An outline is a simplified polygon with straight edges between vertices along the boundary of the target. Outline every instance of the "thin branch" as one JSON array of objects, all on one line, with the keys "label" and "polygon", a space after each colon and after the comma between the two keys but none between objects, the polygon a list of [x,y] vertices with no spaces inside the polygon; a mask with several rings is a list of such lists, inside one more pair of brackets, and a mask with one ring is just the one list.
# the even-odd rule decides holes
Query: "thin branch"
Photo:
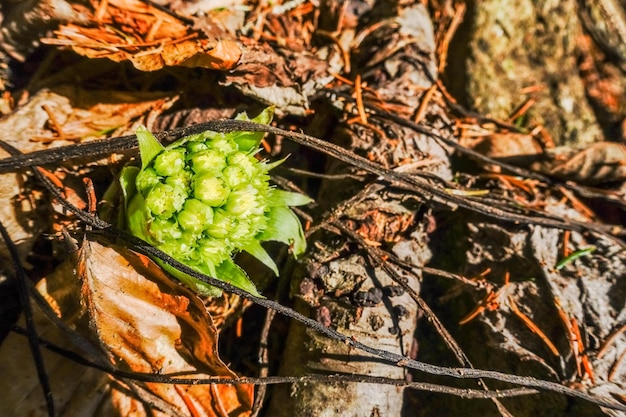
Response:
[{"label": "thin branch", "polygon": [[[89,360],[72,351],[61,347],[43,338],[37,338],[40,345],[46,349],[78,364],[103,371],[119,379],[128,379],[143,382],[171,384],[205,385],[209,384],[226,385],[238,385],[251,384],[259,386],[310,382],[335,383],[361,383],[390,385],[417,390],[454,395],[462,398],[479,399],[506,398],[540,393],[537,389],[521,388],[506,389],[488,392],[472,389],[450,387],[437,384],[418,382],[410,382],[403,379],[397,379],[354,374],[347,375],[343,374],[290,376],[245,377],[234,378],[224,377],[196,378],[184,377],[184,375],[190,376],[197,373],[187,373],[161,374],[133,372],[116,368],[112,365],[106,366]],[[12,330],[17,334],[26,335],[27,330],[19,326],[13,326]]]},{"label": "thin branch", "polygon": [[49,417],[55,417],[55,410],[53,397],[49,379],[45,369],[45,366],[42,354],[38,341],[38,336],[34,319],[32,306],[30,303],[29,293],[27,284],[28,278],[21,264],[18,250],[7,231],[4,225],[0,221],[0,233],[5,242],[13,262],[14,268],[18,281],[18,291],[21,305],[23,309],[26,325],[26,332],[28,343],[36,370],[38,378],[45,400],[47,411]]},{"label": "thin branch", "polygon": [[[624,233],[624,228],[617,225],[607,225],[546,216],[531,216],[517,213],[504,208],[485,203],[478,199],[455,195],[440,187],[433,185],[426,179],[415,173],[407,174],[389,169],[336,145],[311,136],[251,122],[236,120],[220,120],[203,123],[156,134],[157,139],[175,139],[209,130],[225,133],[236,131],[261,131],[287,137],[294,142],[326,154],[336,159],[381,177],[385,181],[398,188],[415,193],[425,201],[430,201],[454,209],[460,207],[497,219],[514,223],[531,224],[568,230],[581,231],[592,231],[612,239],[622,247],[626,247],[626,243],[614,236]],[[40,151],[31,153],[22,157],[16,156],[0,160],[0,173],[38,164],[64,160],[79,156],[107,154],[116,150],[130,149],[136,146],[136,135],[102,141],[97,141],[50,150],[48,155]],[[437,137],[433,132],[427,132],[430,136]],[[423,127],[415,124],[415,128],[424,129]],[[401,119],[406,123],[412,122]],[[1,145],[6,148],[7,144]]]},{"label": "thin branch", "polygon": [[[611,400],[602,398],[552,382],[530,377],[517,376],[495,371],[467,368],[451,368],[424,363],[398,354],[366,345],[351,337],[346,336],[341,333],[274,301],[254,296],[230,284],[215,278],[204,275],[179,262],[170,256],[139,239],[115,228],[106,222],[77,208],[64,199],[59,189],[46,178],[34,169],[39,178],[61,204],[76,215],[81,220],[95,229],[101,229],[107,236],[123,240],[140,253],[160,260],[180,271],[213,286],[238,295],[293,319],[324,335],[354,348],[374,355],[396,366],[408,368],[425,373],[463,379],[487,378],[527,387],[532,387],[579,398],[604,407],[626,411],[626,406]],[[263,131],[288,136],[298,143],[315,148],[336,158],[381,176],[394,183],[401,183],[415,189],[425,198],[429,197],[445,204],[456,203],[460,206],[475,209],[478,208],[455,196],[446,194],[444,190],[434,188],[418,177],[403,175],[382,167],[332,144],[310,136],[254,123],[230,120],[209,123],[212,130],[227,132],[239,130],[248,131]],[[537,219],[539,224],[577,230],[582,229],[596,230],[590,226],[585,227],[565,222],[548,222],[538,219],[521,216],[513,217],[504,212],[506,220],[530,222]],[[203,124],[177,130],[177,134],[187,135],[201,132],[209,128],[209,124]],[[499,212],[477,206],[493,217]]]}]

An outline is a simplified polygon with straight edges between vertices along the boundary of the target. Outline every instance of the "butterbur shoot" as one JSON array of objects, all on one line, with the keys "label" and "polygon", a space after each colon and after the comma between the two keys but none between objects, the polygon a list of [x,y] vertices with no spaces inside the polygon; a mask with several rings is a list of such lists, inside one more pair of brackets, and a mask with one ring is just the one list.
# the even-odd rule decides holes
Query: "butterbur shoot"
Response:
[{"label": "butterbur shoot", "polygon": [[[270,185],[268,172],[283,161],[271,163],[255,158],[264,132],[242,132],[220,133],[209,131],[185,137],[165,147],[143,126],[137,129],[142,168],[131,166],[124,168],[120,180],[126,203],[126,224],[129,231],[184,264],[202,273],[229,283],[257,296],[258,292],[246,274],[232,259],[238,251],[246,251],[278,274],[277,266],[260,243],[266,241],[278,241],[290,245],[294,257],[302,254],[307,247],[300,221],[289,207],[308,204],[312,200],[303,194],[279,190]],[[167,270],[198,293],[211,296],[220,296],[220,290],[156,260]],[[269,108],[250,121],[245,113],[236,116],[238,120],[267,124],[271,121],[273,109]]]}]

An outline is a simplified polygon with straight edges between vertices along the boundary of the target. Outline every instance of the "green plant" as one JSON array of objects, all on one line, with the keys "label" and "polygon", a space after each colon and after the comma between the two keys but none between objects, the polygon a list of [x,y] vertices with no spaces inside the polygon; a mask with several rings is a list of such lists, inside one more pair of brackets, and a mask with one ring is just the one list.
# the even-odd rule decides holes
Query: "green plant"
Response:
[{"label": "green plant", "polygon": [[[255,158],[264,132],[233,132],[224,134],[209,131],[185,137],[165,147],[143,126],[137,130],[141,159],[141,167],[128,166],[123,170],[120,180],[126,204],[126,225],[130,232],[197,271],[230,283],[255,295],[260,295],[243,270],[233,262],[234,253],[244,250],[278,274],[277,266],[260,243],[266,241],[279,241],[290,245],[294,256],[302,254],[307,247],[300,222],[289,207],[307,204],[312,200],[301,194],[277,189],[270,185],[268,172],[284,160],[271,163]],[[220,295],[220,290],[160,262],[162,266],[191,288],[205,295]],[[272,120],[271,107],[250,121],[267,124]],[[250,120],[244,112],[237,116],[237,120]]]}]

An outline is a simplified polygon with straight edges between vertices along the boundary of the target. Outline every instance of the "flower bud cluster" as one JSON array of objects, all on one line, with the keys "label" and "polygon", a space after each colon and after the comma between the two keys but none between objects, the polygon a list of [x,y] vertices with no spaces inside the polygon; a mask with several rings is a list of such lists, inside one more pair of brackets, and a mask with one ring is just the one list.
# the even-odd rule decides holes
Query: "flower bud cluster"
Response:
[{"label": "flower bud cluster", "polygon": [[[138,135],[142,160],[142,169],[128,170],[125,193],[127,200],[126,214],[128,228],[134,234],[183,263],[203,273],[226,281],[254,293],[256,289],[244,273],[232,260],[233,254],[241,250],[248,251],[277,273],[277,267],[259,243],[268,240],[275,240],[291,244],[295,256],[303,251],[305,244],[300,224],[288,206],[309,203],[309,199],[303,195],[277,190],[270,185],[268,171],[278,163],[269,164],[255,157],[261,136],[257,133],[236,132],[225,134],[208,131],[183,138],[167,147],[162,147],[149,131],[139,128]],[[192,282],[199,292],[215,294],[215,289],[185,275],[184,283]],[[267,117],[267,113],[258,117]]]},{"label": "flower bud cluster", "polygon": [[264,230],[267,224],[265,214],[269,209],[266,198],[272,192],[267,172],[268,166],[264,161],[259,161],[251,154],[239,150],[235,142],[224,137],[208,138],[205,133],[187,138],[186,142],[165,149],[144,169],[137,176],[136,183],[138,192],[144,200],[153,220],[149,226],[150,242],[168,254],[177,254],[181,260],[192,264],[209,260],[217,265],[228,258],[232,252],[247,246],[248,242]]}]

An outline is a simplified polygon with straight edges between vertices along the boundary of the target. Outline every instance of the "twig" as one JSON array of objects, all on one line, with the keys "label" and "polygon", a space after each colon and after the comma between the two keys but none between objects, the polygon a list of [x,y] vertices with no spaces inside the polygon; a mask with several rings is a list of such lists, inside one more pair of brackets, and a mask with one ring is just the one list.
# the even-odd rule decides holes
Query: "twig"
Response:
[{"label": "twig", "polygon": [[28,279],[22,266],[17,248],[11,238],[2,222],[0,222],[0,232],[12,259],[15,271],[18,281],[18,291],[21,305],[23,309],[26,326],[26,332],[28,343],[35,366],[38,378],[45,400],[47,411],[49,417],[55,417],[55,408],[49,379],[45,369],[45,366],[42,354],[38,341],[38,336],[35,324],[32,307],[28,293],[28,288],[27,283]]}]

